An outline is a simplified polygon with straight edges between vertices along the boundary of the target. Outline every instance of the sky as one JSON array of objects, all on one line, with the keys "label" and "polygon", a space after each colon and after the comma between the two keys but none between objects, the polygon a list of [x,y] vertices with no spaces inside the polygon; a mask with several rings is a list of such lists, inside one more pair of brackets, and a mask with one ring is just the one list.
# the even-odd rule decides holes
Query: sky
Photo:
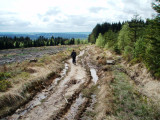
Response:
[{"label": "sky", "polygon": [[151,18],[156,14],[152,8],[151,3],[155,0],[0,0],[0,32],[91,32],[97,23],[103,24],[101,23],[108,22],[112,23],[121,21],[119,22],[130,20],[132,19],[134,15],[138,14],[142,19]]}]

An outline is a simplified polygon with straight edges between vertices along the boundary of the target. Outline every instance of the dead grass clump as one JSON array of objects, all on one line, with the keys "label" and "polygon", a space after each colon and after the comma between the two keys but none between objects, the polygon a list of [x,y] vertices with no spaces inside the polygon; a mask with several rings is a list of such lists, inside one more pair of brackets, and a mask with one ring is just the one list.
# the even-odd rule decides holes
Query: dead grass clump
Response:
[{"label": "dead grass clump", "polygon": [[11,93],[13,94],[9,93],[7,95],[3,95],[0,99],[0,107],[2,108],[7,106],[5,105],[10,106],[11,106],[16,103],[16,102],[24,99],[25,98],[18,93]]},{"label": "dead grass clump", "polygon": [[112,71],[112,69],[113,71],[112,66],[108,65],[104,65],[103,67],[102,65],[102,70],[105,71]]},{"label": "dead grass clump", "polygon": [[0,72],[7,72],[8,70],[8,68],[6,64],[2,65],[0,67]]},{"label": "dead grass clump", "polygon": [[106,57],[101,57],[100,59],[99,57],[98,64],[103,65],[107,64],[106,63]]},{"label": "dead grass clump", "polygon": [[31,68],[24,68],[24,71],[30,73],[35,73],[37,71],[35,69]]}]

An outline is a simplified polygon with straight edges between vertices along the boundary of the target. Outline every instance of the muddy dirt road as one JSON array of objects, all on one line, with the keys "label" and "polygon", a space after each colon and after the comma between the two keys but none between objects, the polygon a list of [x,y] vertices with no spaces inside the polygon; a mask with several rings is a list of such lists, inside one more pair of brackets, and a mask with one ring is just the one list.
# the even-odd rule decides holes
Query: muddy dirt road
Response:
[{"label": "muddy dirt road", "polygon": [[[65,69],[62,71],[61,76],[60,78],[56,78],[50,86],[42,91],[42,92],[36,95],[35,98],[22,108],[17,110],[16,113],[6,119],[11,120],[15,120],[19,119],[28,120],[44,120],[63,119],[74,119],[79,116],[79,106],[86,104],[87,104],[87,99],[83,98],[80,92],[87,84],[89,80],[87,76],[86,70],[79,64],[76,65],[72,64],[72,60],[70,58],[65,65]],[[78,58],[84,54],[84,51],[81,51],[81,52],[77,58]]]},{"label": "muddy dirt road", "polygon": [[[77,57],[77,65],[72,64],[72,60],[70,59],[65,62],[65,68],[61,72],[60,77],[53,79],[53,82],[39,93],[28,103],[20,108],[12,115],[7,117],[2,120],[118,120],[122,118],[121,120],[128,120],[133,119],[140,120],[144,119],[151,120],[159,120],[160,116],[160,112],[158,104],[152,102],[151,99],[144,96],[143,92],[139,92],[138,87],[130,77],[122,66],[120,61],[123,61],[119,55],[115,55],[108,51],[103,50],[94,46],[86,46],[80,53]],[[115,64],[106,64],[106,59],[110,60],[112,59],[119,62]]]}]

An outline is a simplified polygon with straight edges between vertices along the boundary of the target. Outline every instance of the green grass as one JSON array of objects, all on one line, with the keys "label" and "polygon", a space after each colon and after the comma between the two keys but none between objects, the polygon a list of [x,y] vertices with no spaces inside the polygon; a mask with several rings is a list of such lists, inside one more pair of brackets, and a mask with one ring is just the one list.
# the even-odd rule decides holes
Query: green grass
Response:
[{"label": "green grass", "polygon": [[160,118],[160,110],[158,110],[158,106],[154,105],[153,102],[146,97],[140,94],[134,87],[134,85],[129,82],[129,77],[125,74],[121,72],[117,71],[114,72],[115,79],[114,83],[111,84],[111,85],[113,88],[114,95],[115,97],[114,99],[115,113],[114,113],[116,117],[120,120],[157,120]]}]

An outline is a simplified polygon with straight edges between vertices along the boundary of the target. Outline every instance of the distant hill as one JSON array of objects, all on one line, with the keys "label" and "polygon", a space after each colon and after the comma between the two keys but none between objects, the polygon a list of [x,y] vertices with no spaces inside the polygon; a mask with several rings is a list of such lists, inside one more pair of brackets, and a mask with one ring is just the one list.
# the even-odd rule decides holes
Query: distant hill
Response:
[{"label": "distant hill", "polygon": [[34,40],[35,39],[36,39],[40,36],[44,36],[46,38],[51,38],[52,36],[57,37],[67,38],[69,39],[73,38],[78,39],[76,38],[83,39],[87,39],[89,34],[91,33],[89,32],[69,32],[55,33],[45,33],[41,32],[43,33],[37,32],[25,32],[27,33],[23,32],[25,33],[21,32],[0,32],[0,37],[4,36],[11,37],[12,37],[12,38],[16,36],[17,37],[21,37],[21,36],[25,37],[27,36]]}]

